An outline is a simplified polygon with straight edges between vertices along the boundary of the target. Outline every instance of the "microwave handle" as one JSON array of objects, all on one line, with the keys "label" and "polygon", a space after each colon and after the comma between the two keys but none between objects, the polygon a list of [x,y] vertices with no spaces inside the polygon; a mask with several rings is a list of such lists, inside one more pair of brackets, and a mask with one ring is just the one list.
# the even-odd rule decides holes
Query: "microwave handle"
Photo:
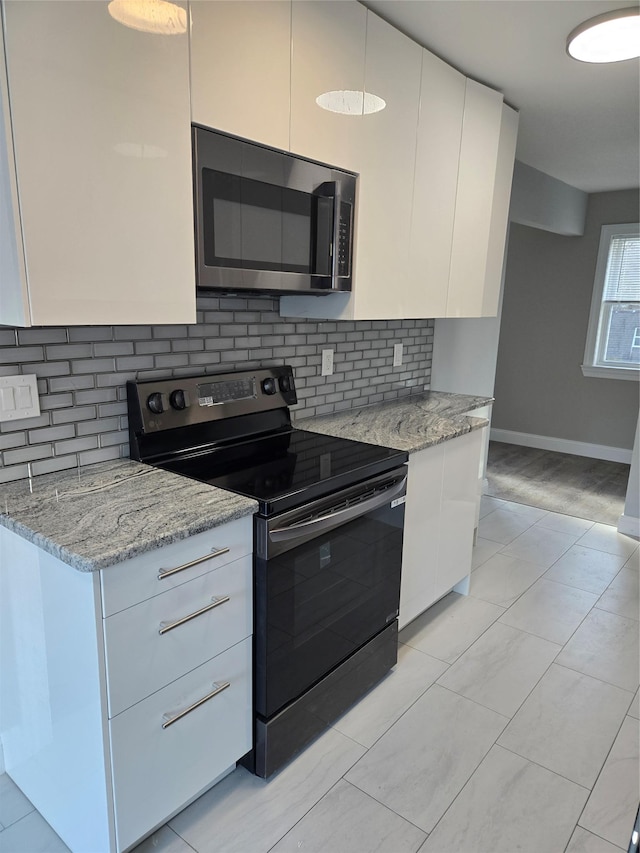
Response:
[{"label": "microwave handle", "polygon": [[353,212],[352,205],[342,199],[338,182],[325,182],[318,187],[314,194],[317,199],[315,237],[315,265],[314,274],[331,278],[331,289],[338,289],[338,278],[350,278],[351,272],[350,266],[353,223]]}]

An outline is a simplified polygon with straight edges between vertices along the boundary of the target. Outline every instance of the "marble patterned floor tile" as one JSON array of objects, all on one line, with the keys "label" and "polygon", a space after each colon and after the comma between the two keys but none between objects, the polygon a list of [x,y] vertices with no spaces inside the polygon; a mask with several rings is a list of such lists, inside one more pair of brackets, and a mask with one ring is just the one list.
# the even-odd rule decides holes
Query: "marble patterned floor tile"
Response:
[{"label": "marble patterned floor tile", "polygon": [[480,519],[478,527],[478,537],[506,545],[527,530],[533,523],[517,514],[504,509],[497,509]]},{"label": "marble patterned floor tile", "polygon": [[502,731],[508,719],[435,684],[380,740],[346,775],[347,780],[426,832],[430,832],[453,801]]},{"label": "marble patterned floor tile", "polygon": [[533,563],[549,569],[576,541],[577,535],[558,532],[536,526],[525,531],[504,547],[501,552]]},{"label": "marble patterned floor tile", "polygon": [[0,853],[70,853],[69,849],[39,813],[34,810],[6,828],[0,834]]},{"label": "marble patterned floor tile", "polygon": [[400,641],[424,653],[450,664],[456,661],[490,625],[504,613],[504,609],[493,604],[456,593],[449,593],[406,627],[400,633]]},{"label": "marble patterned floor tile", "polygon": [[636,719],[640,719],[640,691],[636,691],[636,693],[632,702],[629,709],[628,714]]},{"label": "marble patterned floor tile", "polygon": [[541,578],[532,585],[500,618],[501,623],[535,635],[561,645],[567,642],[598,600],[597,595],[559,583]]},{"label": "marble patterned floor tile", "polygon": [[0,823],[6,828],[29,813],[34,811],[34,807],[8,775],[5,773],[0,775]]},{"label": "marble patterned floor tile", "polygon": [[199,853],[249,853],[265,853],[296,824],[347,771],[364,753],[365,749],[331,728],[310,745],[297,757],[269,780],[260,779],[242,768],[237,769],[170,821],[169,826]]},{"label": "marble patterned floor tile", "polygon": [[556,644],[500,623],[496,621],[449,669],[437,682],[442,685],[505,716],[512,717],[555,658],[562,647]]},{"label": "marble patterned floor tile", "polygon": [[640,599],[639,594],[640,576],[633,568],[622,568],[597,602],[596,607],[605,611],[636,620],[640,620]]},{"label": "marble patterned floor tile", "polygon": [[579,545],[573,545],[552,566],[545,574],[546,579],[552,580],[599,595],[602,594],[623,566],[625,557],[619,555],[612,554]]},{"label": "marble patterned floor tile", "polygon": [[638,547],[638,541],[623,534],[618,533],[617,529],[613,526],[600,523],[596,523],[578,540],[578,544],[600,550],[610,553],[623,555],[628,558],[632,556]]},{"label": "marble patterned floor tile", "polygon": [[556,663],[578,671],[632,692],[638,688],[639,674],[638,625],[636,621],[594,608],[588,615],[558,656]]},{"label": "marble patterned floor tile", "polygon": [[507,608],[511,606],[546,570],[546,568],[499,552],[489,559],[471,575],[470,596]]},{"label": "marble patterned floor tile", "polygon": [[637,572],[640,571],[640,549],[638,549],[634,552],[633,552],[625,564],[625,568],[633,569]]},{"label": "marble patterned floor tile", "polygon": [[429,687],[447,668],[445,663],[401,643],[398,650],[398,662],[395,668],[379,683],[333,724],[333,728],[365,747],[373,745],[390,727]]},{"label": "marble patterned floor tile", "polygon": [[548,515],[548,511],[537,507],[519,503],[514,501],[504,501],[503,505],[499,508],[512,512],[517,513],[522,517],[527,519],[533,524],[540,521]]},{"label": "marble patterned floor tile", "polygon": [[503,509],[508,502],[488,495],[482,495],[480,501],[480,507],[479,516],[481,518],[497,509]]},{"label": "marble patterned floor tile", "polygon": [[476,569],[497,552],[501,547],[501,543],[496,542],[478,537],[474,546],[472,553],[472,562],[471,567],[473,572]]},{"label": "marble patterned floor tile", "polygon": [[167,825],[165,825],[156,831],[137,846],[129,852],[131,853],[193,853],[193,849]]},{"label": "marble patterned floor tile", "polygon": [[565,853],[620,853],[621,848],[613,845],[599,837],[578,826],[572,836],[569,844],[566,849]]},{"label": "marble patterned floor tile", "polygon": [[639,778],[639,763],[638,724],[632,717],[626,717],[579,821],[580,826],[616,845],[627,851],[636,815],[640,793]]},{"label": "marble patterned floor tile", "polygon": [[546,515],[537,521],[536,525],[559,532],[580,536],[589,530],[595,523],[589,520],[554,512],[547,512]]},{"label": "marble patterned floor tile", "polygon": [[565,849],[588,795],[587,790],[498,746],[494,746],[473,775],[461,793],[422,847],[420,853],[521,853],[559,853]]},{"label": "marble patterned floor tile", "polygon": [[622,689],[553,663],[518,711],[498,740],[498,744],[568,779],[588,788],[593,786],[616,736],[629,707],[630,694]]},{"label": "marble patterned floor tile", "polygon": [[355,853],[362,851],[369,853],[415,853],[426,838],[425,833],[346,781],[341,780],[273,847],[271,853],[297,853],[301,850],[310,853]]}]

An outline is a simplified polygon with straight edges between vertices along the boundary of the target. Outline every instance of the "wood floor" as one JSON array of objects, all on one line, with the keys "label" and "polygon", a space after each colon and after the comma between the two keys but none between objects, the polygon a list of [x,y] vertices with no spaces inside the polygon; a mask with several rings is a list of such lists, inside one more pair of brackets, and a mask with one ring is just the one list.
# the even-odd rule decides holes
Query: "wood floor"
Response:
[{"label": "wood floor", "polygon": [[491,496],[615,526],[623,511],[630,466],[625,464],[491,441],[489,445],[487,468],[488,492]]}]

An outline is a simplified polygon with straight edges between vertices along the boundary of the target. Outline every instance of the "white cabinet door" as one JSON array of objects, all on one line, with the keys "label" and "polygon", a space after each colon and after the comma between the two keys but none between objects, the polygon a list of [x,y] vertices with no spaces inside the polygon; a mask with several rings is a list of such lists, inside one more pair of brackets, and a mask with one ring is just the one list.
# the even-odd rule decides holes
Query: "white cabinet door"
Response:
[{"label": "white cabinet door", "polygon": [[208,787],[252,747],[252,704],[251,671],[252,644],[249,638],[231,648],[109,721],[116,827],[118,849],[125,850]]},{"label": "white cabinet door", "polygon": [[354,272],[355,319],[385,319],[415,316],[411,291],[408,285],[410,231],[422,56],[422,49],[414,42],[372,13],[368,11],[365,75],[365,90],[384,99],[386,106],[382,111],[360,117],[363,130],[363,143],[358,195],[357,232]]},{"label": "white cabinet door", "polygon": [[442,317],[446,315],[449,274],[453,233],[466,78],[459,72],[426,50],[422,54],[422,74],[410,243],[409,282],[412,306],[416,317]]},{"label": "white cabinet door", "polygon": [[434,603],[438,559],[442,482],[444,459],[444,445],[437,445],[410,455],[409,461],[402,563],[399,627],[403,627]]},{"label": "white cabinet door", "polygon": [[491,219],[487,262],[481,316],[497,316],[499,305],[505,248],[508,226],[508,217],[514,168],[519,116],[517,112],[503,104],[492,212]]},{"label": "white cabinet door", "polygon": [[440,525],[439,555],[435,587],[435,597],[439,598],[450,590],[462,579],[470,574],[477,503],[479,499],[479,480],[478,475],[484,430],[476,430],[447,442],[443,445],[444,455]]},{"label": "white cabinet door", "polygon": [[297,154],[357,172],[361,172],[363,135],[366,131],[366,123],[362,116],[341,114],[324,109],[316,103],[316,97],[328,92],[350,90],[362,92],[364,85],[367,11],[363,5],[346,0],[327,2],[323,0],[309,0],[309,2],[294,2],[292,8],[291,129],[291,150]]},{"label": "white cabinet door", "polygon": [[[42,325],[74,324],[195,322],[195,281],[193,242],[188,43],[188,35],[156,36],[123,26],[108,15],[106,2],[54,2],[10,0],[3,5],[8,86],[30,313],[25,305],[23,323]],[[14,292],[22,287],[22,282],[2,283]],[[13,318],[0,317],[0,322],[11,322]]]},{"label": "white cabinet door", "polygon": [[502,94],[467,78],[457,189],[447,308],[447,317],[461,317],[480,316],[482,312],[485,276],[488,256],[491,221],[502,113]]},{"label": "white cabinet door", "polygon": [[284,150],[289,150],[290,92],[290,38],[291,0],[199,0],[191,4],[191,117],[194,122]]}]

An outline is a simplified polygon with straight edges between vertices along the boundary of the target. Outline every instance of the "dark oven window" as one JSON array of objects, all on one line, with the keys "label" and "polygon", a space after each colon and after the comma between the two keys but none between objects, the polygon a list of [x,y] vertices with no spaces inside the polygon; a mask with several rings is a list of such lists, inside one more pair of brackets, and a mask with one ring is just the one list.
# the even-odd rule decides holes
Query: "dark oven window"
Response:
[{"label": "dark oven window", "polygon": [[202,169],[204,246],[205,264],[209,266],[303,273],[312,273],[312,234],[315,229],[314,197],[304,192],[210,169]]},{"label": "dark oven window", "polygon": [[302,693],[396,618],[399,601],[404,505],[391,509],[387,506],[309,541],[267,561],[256,558],[256,636],[267,639],[256,646],[256,707],[259,714],[268,717]]}]

